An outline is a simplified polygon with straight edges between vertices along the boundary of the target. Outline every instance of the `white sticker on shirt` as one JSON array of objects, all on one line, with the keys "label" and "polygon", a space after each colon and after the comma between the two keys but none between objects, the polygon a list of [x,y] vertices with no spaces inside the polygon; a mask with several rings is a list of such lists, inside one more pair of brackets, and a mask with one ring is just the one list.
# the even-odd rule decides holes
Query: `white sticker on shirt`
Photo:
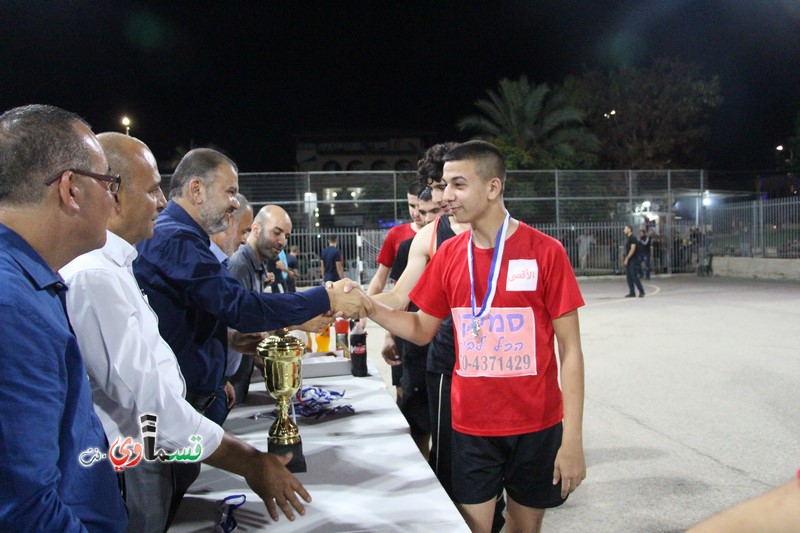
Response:
[{"label": "white sticker on shirt", "polygon": [[538,267],[537,260],[520,260],[509,260],[508,265],[508,273],[506,281],[506,291],[536,291],[538,282]]}]

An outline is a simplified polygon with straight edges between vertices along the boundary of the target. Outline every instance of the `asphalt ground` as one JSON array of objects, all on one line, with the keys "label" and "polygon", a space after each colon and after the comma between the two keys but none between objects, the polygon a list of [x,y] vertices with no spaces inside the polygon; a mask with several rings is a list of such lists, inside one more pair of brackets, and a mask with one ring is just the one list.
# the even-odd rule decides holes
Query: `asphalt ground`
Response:
[{"label": "asphalt ground", "polygon": [[[580,312],[586,379],[584,438],[587,467],[587,479],[563,506],[546,513],[543,531],[614,532],[680,532],[720,510],[760,494],[796,475],[800,462],[800,283],[678,275],[644,280],[646,298],[623,298],[628,289],[623,276],[579,279],[586,305]],[[383,331],[370,322],[369,352],[384,377],[388,368],[380,359]]]}]

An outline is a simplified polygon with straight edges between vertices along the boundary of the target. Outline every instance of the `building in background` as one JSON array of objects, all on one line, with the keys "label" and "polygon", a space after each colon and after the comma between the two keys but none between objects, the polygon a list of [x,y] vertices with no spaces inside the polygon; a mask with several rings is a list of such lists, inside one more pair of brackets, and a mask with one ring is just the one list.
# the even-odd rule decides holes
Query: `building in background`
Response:
[{"label": "building in background", "polygon": [[298,135],[296,158],[298,171],[305,172],[323,171],[327,172],[350,171],[416,171],[417,160],[427,147],[425,140],[431,133],[394,130],[355,131],[339,130],[327,130]]}]

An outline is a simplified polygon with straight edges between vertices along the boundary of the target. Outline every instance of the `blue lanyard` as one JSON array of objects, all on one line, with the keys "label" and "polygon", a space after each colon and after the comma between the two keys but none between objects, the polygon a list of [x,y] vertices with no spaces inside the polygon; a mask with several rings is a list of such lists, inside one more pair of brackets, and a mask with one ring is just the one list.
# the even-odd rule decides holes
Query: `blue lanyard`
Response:
[{"label": "blue lanyard", "polygon": [[234,510],[243,505],[246,501],[246,495],[242,494],[226,496],[220,505],[220,509],[222,512],[221,520],[215,529],[215,531],[221,531],[225,533],[229,533],[237,529],[238,523],[234,516]]},{"label": "blue lanyard", "polygon": [[475,284],[474,280],[473,233],[470,228],[470,237],[468,245],[468,264],[470,277],[471,289],[472,329],[474,336],[478,336],[480,332],[479,322],[478,319],[486,316],[491,308],[492,302],[496,293],[497,283],[500,267],[499,262],[502,258],[507,231],[510,219],[510,215],[507,211],[503,223],[497,234],[488,280],[487,291],[481,308],[476,314]]}]

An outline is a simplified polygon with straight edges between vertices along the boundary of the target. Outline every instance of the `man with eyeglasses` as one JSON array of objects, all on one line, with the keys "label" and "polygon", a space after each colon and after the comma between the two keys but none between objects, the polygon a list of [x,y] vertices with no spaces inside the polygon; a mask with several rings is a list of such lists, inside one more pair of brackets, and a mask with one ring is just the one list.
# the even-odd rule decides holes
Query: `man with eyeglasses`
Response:
[{"label": "man with eyeglasses", "polygon": [[108,455],[108,447],[102,426],[92,406],[91,392],[80,350],[64,309],[66,286],[56,271],[75,257],[104,245],[106,225],[114,203],[112,193],[119,185],[119,177],[107,175],[108,165],[102,150],[90,128],[80,117],[53,106],[35,105],[11,109],[0,116],[0,304],[0,330],[5,334],[0,349],[3,370],[0,374],[0,529],[8,531],[124,532],[127,519],[116,476],[110,462],[102,459],[87,466],[80,457]]},{"label": "man with eyeglasses", "polygon": [[[276,520],[275,499],[282,506],[288,500],[300,514],[303,508],[295,493],[308,500],[308,495],[301,485],[283,465],[287,460],[257,450],[225,433],[221,427],[198,412],[184,398],[186,386],[173,352],[159,334],[156,316],[143,295],[129,267],[137,254],[134,244],[152,237],[157,216],[166,204],[155,159],[147,146],[136,138],[117,133],[101,133],[98,138],[112,169],[124,176],[124,183],[117,195],[114,210],[108,224],[107,242],[102,249],[91,251],[70,262],[60,271],[71,288],[67,297],[68,311],[86,362],[97,412],[110,440],[140,435],[140,416],[147,413],[157,415],[157,445],[168,453],[190,446],[193,434],[201,437],[202,450],[199,460],[243,476],[253,490],[261,496]],[[173,494],[173,462],[143,461],[125,471],[125,495],[129,516],[128,531],[138,533],[163,532],[167,525],[168,513]]]}]

